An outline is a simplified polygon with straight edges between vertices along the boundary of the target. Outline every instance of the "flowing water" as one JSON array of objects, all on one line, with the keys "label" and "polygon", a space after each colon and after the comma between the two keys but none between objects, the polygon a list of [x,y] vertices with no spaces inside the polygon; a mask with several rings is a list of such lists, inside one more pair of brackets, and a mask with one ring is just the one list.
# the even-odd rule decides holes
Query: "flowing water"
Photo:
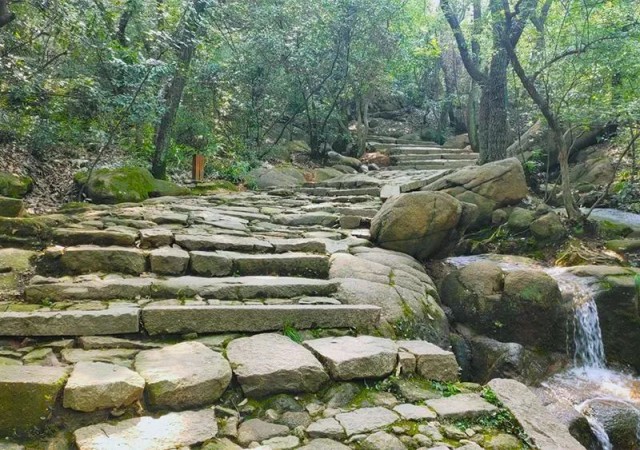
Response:
[{"label": "flowing water", "polygon": [[474,261],[491,260],[497,263],[503,270],[534,269],[543,270],[557,281],[564,298],[570,298],[573,304],[574,316],[570,346],[573,350],[573,367],[550,378],[543,385],[559,403],[568,404],[586,417],[601,450],[613,450],[614,448],[602,422],[594,414],[594,405],[605,403],[622,406],[638,417],[637,437],[640,442],[640,379],[628,374],[607,368],[605,352],[595,298],[596,279],[575,276],[564,268],[548,268],[524,258],[495,255],[479,255],[474,256],[450,258],[446,261],[460,268]]}]

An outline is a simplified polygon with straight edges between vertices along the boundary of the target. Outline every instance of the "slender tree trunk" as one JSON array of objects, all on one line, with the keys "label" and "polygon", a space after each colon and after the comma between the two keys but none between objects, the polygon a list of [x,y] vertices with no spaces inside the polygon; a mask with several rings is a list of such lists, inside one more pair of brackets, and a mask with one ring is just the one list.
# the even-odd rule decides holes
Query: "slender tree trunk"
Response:
[{"label": "slender tree trunk", "polygon": [[478,119],[478,87],[475,81],[471,81],[471,88],[469,94],[467,109],[467,121],[469,140],[472,148],[474,152],[479,152]]},{"label": "slender tree trunk", "polygon": [[366,95],[360,95],[356,102],[356,129],[357,143],[356,141],[357,149],[356,156],[361,156],[366,151],[366,142],[368,135],[369,128],[368,125],[368,116],[369,100]]},{"label": "slender tree trunk", "polygon": [[500,160],[506,158],[506,150],[509,144],[507,114],[507,73],[508,59],[505,50],[498,50],[494,55],[491,62],[488,81],[481,86],[481,95],[478,120],[478,132],[480,152],[479,159],[479,164]]},{"label": "slender tree trunk", "polygon": [[197,36],[199,29],[199,17],[204,11],[208,4],[208,0],[193,0],[192,10],[187,15],[179,38],[180,47],[178,51],[178,64],[164,96],[164,102],[165,110],[157,127],[154,140],[155,148],[152,163],[152,174],[157,178],[162,179],[166,178],[166,162],[172,131],[187,81],[188,74],[197,44]]},{"label": "slender tree trunk", "polygon": [[155,150],[152,163],[152,174],[159,179],[164,179],[166,176],[166,163],[167,155],[171,138],[171,133],[173,128],[184,89],[186,85],[186,76],[181,69],[178,68],[165,95],[165,111],[157,128],[154,142],[155,146]]}]

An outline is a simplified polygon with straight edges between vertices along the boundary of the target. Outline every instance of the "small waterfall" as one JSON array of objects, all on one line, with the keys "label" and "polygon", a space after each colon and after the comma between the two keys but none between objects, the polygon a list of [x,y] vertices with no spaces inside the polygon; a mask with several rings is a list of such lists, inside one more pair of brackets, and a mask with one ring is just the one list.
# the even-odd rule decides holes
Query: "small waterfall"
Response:
[{"label": "small waterfall", "polygon": [[575,367],[601,369],[606,368],[605,354],[597,308],[594,297],[594,292],[590,285],[595,280],[588,278],[575,276],[562,268],[552,268],[545,271],[550,275],[555,278],[563,295],[569,295],[573,300],[574,315],[573,324],[574,363]]}]

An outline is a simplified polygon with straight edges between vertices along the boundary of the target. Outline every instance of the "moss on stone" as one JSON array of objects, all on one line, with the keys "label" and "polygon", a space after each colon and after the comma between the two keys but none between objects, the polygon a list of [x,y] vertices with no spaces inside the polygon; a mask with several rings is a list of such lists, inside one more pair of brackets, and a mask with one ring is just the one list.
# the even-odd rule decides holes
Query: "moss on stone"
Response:
[{"label": "moss on stone", "polygon": [[116,169],[101,169],[94,171],[90,180],[87,180],[88,173],[77,173],[74,177],[75,182],[80,185],[86,185],[86,193],[93,202],[98,203],[106,203],[110,204],[128,202],[139,202],[149,198],[149,194],[153,191],[155,180],[149,171],[143,168],[133,167],[124,167]]},{"label": "moss on stone", "polygon": [[191,188],[191,195],[207,195],[221,191],[230,191],[234,192],[240,189],[234,184],[228,181],[224,180],[217,180],[212,182],[200,183],[193,188]]},{"label": "moss on stone", "polygon": [[30,177],[24,176],[18,176],[5,172],[0,171],[0,195],[13,198],[22,198],[31,191],[33,185],[33,181]]}]

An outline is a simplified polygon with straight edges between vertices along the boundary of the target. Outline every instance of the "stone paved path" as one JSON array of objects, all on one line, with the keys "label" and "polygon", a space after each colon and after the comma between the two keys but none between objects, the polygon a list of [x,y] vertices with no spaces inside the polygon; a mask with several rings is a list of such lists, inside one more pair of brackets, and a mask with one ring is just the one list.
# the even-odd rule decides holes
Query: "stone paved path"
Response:
[{"label": "stone paved path", "polygon": [[518,438],[483,422],[499,410],[480,396],[481,386],[457,383],[459,396],[443,397],[444,386],[457,380],[458,367],[453,353],[424,341],[398,341],[375,337],[410,319],[433,331],[434,344],[447,345],[447,323],[433,283],[419,263],[409,256],[372,247],[368,239],[369,223],[387,196],[418,189],[445,174],[447,170],[386,170],[364,175],[348,175],[303,188],[217,194],[198,197],[152,199],[143,203],[112,206],[71,206],[49,217],[0,219],[0,432],[0,448],[24,448],[8,441],[37,442],[38,448],[77,448],[81,450],[142,449],[312,449],[499,448],[500,440],[520,449]]}]

